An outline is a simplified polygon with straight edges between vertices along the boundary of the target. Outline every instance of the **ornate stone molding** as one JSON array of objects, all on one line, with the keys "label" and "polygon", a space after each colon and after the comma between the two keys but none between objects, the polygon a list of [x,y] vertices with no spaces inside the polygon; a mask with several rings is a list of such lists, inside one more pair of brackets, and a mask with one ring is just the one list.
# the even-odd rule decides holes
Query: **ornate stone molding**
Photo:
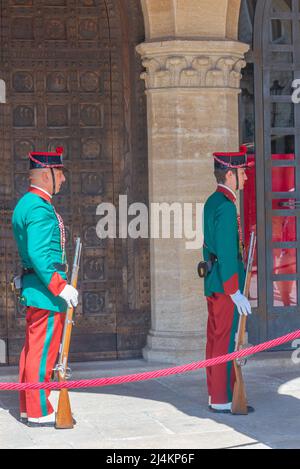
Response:
[{"label": "ornate stone molding", "polygon": [[144,68],[146,68],[146,72],[142,73],[141,78],[145,80],[146,86],[148,90],[166,88],[228,88],[239,90],[241,77],[241,70],[247,64],[243,56],[248,49],[247,45],[241,43],[230,41],[168,41],[157,43],[144,43],[137,47],[137,51],[142,55]]}]

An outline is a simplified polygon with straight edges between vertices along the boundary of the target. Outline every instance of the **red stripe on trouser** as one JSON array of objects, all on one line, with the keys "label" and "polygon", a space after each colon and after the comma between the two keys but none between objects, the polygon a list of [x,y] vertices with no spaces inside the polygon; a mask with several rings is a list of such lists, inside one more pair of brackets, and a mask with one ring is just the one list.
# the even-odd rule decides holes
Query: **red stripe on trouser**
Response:
[{"label": "red stripe on trouser", "polygon": [[[232,339],[236,331],[233,332],[235,308],[230,296],[216,293],[211,297],[207,298],[208,308],[207,338],[206,355],[207,359],[218,357],[234,351],[234,342]],[[233,364],[224,364],[213,367],[206,368],[208,392],[211,397],[211,404],[223,404],[231,401],[233,389],[235,381],[235,374]]]},{"label": "red stripe on trouser", "polygon": [[[20,370],[19,378],[21,383],[32,382],[39,382],[42,358],[45,353],[45,341],[47,332],[48,322],[50,312],[46,310],[30,307],[28,307],[26,315],[26,335],[24,348],[21,353],[19,366]],[[49,348],[47,348],[45,382],[50,382],[52,371],[55,365],[59,349],[65,318],[65,314],[59,313],[54,313],[54,324],[52,336]],[[41,405],[41,395],[40,391],[22,391],[20,394],[20,412],[28,414],[28,417],[34,418],[38,418],[43,416]],[[46,403],[48,415],[53,412],[53,408],[49,401],[50,392],[46,390]]]}]

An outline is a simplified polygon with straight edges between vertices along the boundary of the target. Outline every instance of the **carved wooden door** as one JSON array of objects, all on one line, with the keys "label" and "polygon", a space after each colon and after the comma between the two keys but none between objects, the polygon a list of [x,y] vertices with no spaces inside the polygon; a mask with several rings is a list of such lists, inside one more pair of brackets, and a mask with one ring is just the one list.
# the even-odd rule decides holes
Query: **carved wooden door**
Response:
[{"label": "carved wooden door", "polygon": [[18,306],[9,288],[9,278],[16,268],[18,261],[10,225],[11,213],[17,201],[27,190],[28,151],[50,151],[63,145],[65,160],[70,170],[62,193],[53,200],[57,211],[63,216],[66,227],[69,263],[71,263],[75,236],[81,235],[84,245],[80,275],[81,301],[76,313],[76,326],[72,343],[73,359],[118,358],[118,334],[117,325],[122,322],[123,306],[122,261],[122,249],[115,240],[101,241],[96,234],[96,208],[102,201],[115,203],[122,188],[122,163],[124,142],[131,138],[125,135],[126,130],[123,91],[121,14],[118,1],[88,0],[2,0],[1,19],[1,56],[0,69],[6,81],[8,104],[0,107],[1,129],[0,141],[1,163],[0,206],[1,210],[0,279],[0,337],[7,341],[9,363],[16,363],[23,342],[24,330],[24,310]]}]

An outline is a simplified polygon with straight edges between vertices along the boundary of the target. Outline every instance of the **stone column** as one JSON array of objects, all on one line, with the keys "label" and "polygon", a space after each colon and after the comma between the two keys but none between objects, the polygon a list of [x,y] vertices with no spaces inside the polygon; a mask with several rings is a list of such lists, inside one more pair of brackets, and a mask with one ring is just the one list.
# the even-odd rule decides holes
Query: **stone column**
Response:
[{"label": "stone column", "polygon": [[[237,150],[239,145],[238,118],[238,95],[240,91],[241,68],[245,66],[244,55],[249,47],[236,41],[192,40],[170,40],[159,42],[147,42],[139,45],[137,49],[142,58],[146,71],[141,77],[146,81],[148,108],[149,162],[150,202],[204,203],[206,199],[215,188],[212,152],[223,150]],[[185,240],[173,239],[167,240],[151,239],[152,326],[144,353],[145,360],[154,361],[158,360],[173,363],[196,360],[203,356],[205,347],[206,325],[206,303],[203,293],[203,282],[197,276],[196,267],[201,257],[201,252],[186,250]]]},{"label": "stone column", "polygon": [[5,102],[6,104],[6,85],[4,81],[5,80],[0,79],[0,103],[4,104]]}]

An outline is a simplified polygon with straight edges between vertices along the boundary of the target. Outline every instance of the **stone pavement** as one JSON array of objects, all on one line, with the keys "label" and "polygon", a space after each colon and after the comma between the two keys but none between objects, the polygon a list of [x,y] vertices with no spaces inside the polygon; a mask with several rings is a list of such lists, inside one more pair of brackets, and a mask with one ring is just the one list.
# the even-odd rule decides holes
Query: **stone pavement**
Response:
[{"label": "stone pavement", "polygon": [[[256,407],[256,412],[248,416],[216,415],[208,411],[204,370],[196,372],[149,381],[95,389],[72,391],[70,395],[73,411],[78,423],[74,430],[58,431],[46,428],[32,429],[23,425],[16,420],[18,412],[18,398],[16,393],[0,392],[0,448],[26,449],[63,448],[147,449],[262,448],[300,448],[300,365],[293,364],[289,353],[282,354],[273,352],[251,359],[244,370],[249,402]],[[169,367],[164,364],[150,364],[142,360],[105,362],[73,364],[73,379],[84,379],[124,375]],[[0,381],[16,381],[16,368],[0,368]],[[54,392],[52,401],[57,402],[58,392]]]}]

